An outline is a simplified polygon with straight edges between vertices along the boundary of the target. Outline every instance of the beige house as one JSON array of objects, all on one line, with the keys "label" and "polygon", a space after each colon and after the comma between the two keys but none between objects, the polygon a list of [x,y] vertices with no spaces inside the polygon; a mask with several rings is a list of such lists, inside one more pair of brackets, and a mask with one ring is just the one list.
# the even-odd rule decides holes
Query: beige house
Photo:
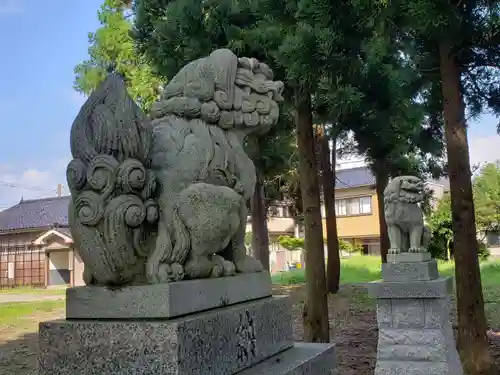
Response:
[{"label": "beige house", "polygon": [[83,284],[83,263],[77,250],[73,248],[73,241],[68,226],[68,208],[70,197],[66,196],[31,200],[22,200],[15,206],[0,212],[0,287],[12,287],[25,285],[41,287],[58,286],[74,286]]}]

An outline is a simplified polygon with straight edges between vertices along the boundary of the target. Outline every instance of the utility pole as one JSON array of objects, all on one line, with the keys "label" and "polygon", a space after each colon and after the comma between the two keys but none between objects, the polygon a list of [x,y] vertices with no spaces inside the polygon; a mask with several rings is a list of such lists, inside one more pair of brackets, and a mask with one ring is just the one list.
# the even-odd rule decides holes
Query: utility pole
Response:
[{"label": "utility pole", "polygon": [[57,196],[60,197],[62,196],[62,184],[58,184],[57,187]]}]

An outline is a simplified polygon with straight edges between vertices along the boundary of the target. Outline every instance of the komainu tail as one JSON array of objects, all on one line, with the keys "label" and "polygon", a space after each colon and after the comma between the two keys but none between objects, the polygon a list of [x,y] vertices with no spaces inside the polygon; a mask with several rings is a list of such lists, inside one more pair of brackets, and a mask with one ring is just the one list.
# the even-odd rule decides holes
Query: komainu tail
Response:
[{"label": "komainu tail", "polygon": [[154,245],[154,238],[158,217],[158,208],[154,200],[156,180],[150,169],[150,151],[152,140],[151,130],[143,113],[128,94],[122,78],[116,74],[110,74],[102,84],[95,90],[82,107],[71,128],[70,142],[73,159],[67,167],[67,180],[72,196],[72,200],[69,210],[70,226],[75,245],[86,267],[86,282],[103,285],[119,285],[142,282],[145,276],[144,261]]}]

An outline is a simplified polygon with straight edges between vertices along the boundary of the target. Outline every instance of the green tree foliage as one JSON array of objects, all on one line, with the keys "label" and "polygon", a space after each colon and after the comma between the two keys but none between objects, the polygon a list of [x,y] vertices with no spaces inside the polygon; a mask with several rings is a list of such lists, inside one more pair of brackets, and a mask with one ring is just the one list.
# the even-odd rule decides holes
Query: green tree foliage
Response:
[{"label": "green tree foliage", "polygon": [[[279,244],[284,248],[291,251],[298,250],[304,250],[304,242],[305,244],[304,238],[298,238],[290,236],[279,236],[278,239]],[[342,239],[338,239],[338,244],[340,250],[345,252],[352,253],[360,252],[362,249],[360,246],[354,245],[349,242]]]},{"label": "green tree foliage", "polygon": [[351,243],[342,239],[340,239],[338,240],[339,246],[339,250],[342,251],[350,253],[360,253],[362,250],[362,246],[354,244]]},{"label": "green tree foliage", "polygon": [[435,92],[430,102],[436,111],[442,112],[444,121],[450,183],[454,241],[455,270],[457,283],[458,343],[465,372],[474,375],[498,374],[498,370],[490,354],[486,332],[487,328],[484,307],[478,258],[474,208],[466,124],[466,107],[471,115],[476,115],[489,106],[495,113],[500,114],[499,105],[500,76],[498,70],[500,59],[500,3],[496,1],[471,0],[467,1],[401,0],[391,2],[389,8],[392,12],[392,23],[395,27],[395,34],[407,45],[411,61],[421,74],[428,77],[435,89],[440,88],[441,98]]},{"label": "green tree foliage", "polygon": [[451,204],[451,198],[449,194],[445,194],[437,203],[435,210],[432,211],[430,216],[427,219],[427,224],[431,232],[432,236],[429,250],[434,257],[440,259],[451,259],[451,247],[453,239]]},{"label": "green tree foliage", "polygon": [[88,37],[90,46],[88,51],[90,58],[77,65],[74,69],[75,74],[74,89],[88,96],[105,77],[107,73],[111,69],[121,74],[125,80],[130,94],[141,106],[144,110],[148,110],[153,102],[157,100],[159,92],[164,82],[159,76],[155,75],[143,56],[134,49],[134,41],[131,34],[132,24],[128,16],[129,1],[120,0],[105,0],[98,13],[98,18],[102,26],[94,32],[90,32]]},{"label": "green tree foliage", "polygon": [[303,250],[305,247],[305,242],[304,238],[298,238],[290,236],[279,236],[278,239],[279,244],[284,248],[290,251],[299,250]]},{"label": "green tree foliage", "polygon": [[496,231],[500,229],[500,162],[486,164],[484,167],[482,167],[478,175],[474,179],[473,183],[474,195],[474,199],[476,211],[476,221],[478,230],[483,232],[490,231]]},{"label": "green tree foliage", "polygon": [[252,239],[252,232],[246,232],[245,237],[245,245],[248,247],[252,246],[251,245]]},{"label": "green tree foliage", "polygon": [[[436,208],[431,213],[427,219],[427,224],[431,232],[431,241],[429,246],[429,250],[434,258],[449,260],[453,258],[453,226],[452,221],[451,198],[450,194],[446,193],[437,203]],[[480,259],[485,260],[491,255],[483,241],[478,240],[477,247],[477,254]]]}]

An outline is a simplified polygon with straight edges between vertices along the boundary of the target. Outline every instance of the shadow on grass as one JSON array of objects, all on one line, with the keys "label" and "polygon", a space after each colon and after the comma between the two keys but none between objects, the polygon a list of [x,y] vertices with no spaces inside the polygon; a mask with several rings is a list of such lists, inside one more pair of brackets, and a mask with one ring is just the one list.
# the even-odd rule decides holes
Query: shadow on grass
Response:
[{"label": "shadow on grass", "polygon": [[5,375],[30,375],[37,374],[38,337],[38,332],[30,332],[28,333],[22,334],[15,338],[0,341],[0,374]]}]

